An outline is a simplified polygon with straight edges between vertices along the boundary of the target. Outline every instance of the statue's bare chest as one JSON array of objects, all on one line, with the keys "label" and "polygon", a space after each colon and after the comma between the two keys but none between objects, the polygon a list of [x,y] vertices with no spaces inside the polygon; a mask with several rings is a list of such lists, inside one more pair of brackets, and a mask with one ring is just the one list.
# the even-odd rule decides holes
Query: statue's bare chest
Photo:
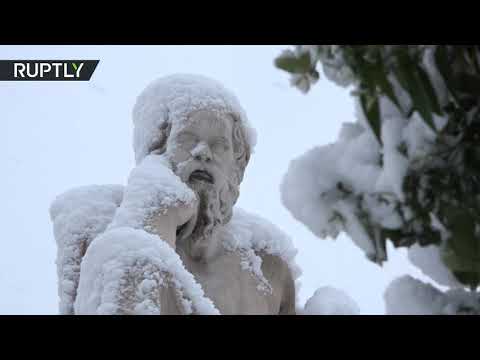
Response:
[{"label": "statue's bare chest", "polygon": [[242,253],[238,252],[224,252],[210,261],[206,262],[196,261],[181,251],[179,253],[187,269],[194,275],[196,279],[201,285],[207,297],[211,299],[222,314],[273,314],[277,313],[280,305],[281,283],[274,278],[268,275],[260,278],[249,268],[248,263]]}]

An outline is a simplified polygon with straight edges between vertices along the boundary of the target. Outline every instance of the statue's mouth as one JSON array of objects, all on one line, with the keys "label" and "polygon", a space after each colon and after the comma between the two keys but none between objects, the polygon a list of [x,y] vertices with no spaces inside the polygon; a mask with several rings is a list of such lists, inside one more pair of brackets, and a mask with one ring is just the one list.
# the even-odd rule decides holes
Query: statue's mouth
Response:
[{"label": "statue's mouth", "polygon": [[189,178],[189,181],[201,181],[206,182],[212,184],[214,184],[214,179],[212,175],[208,172],[204,170],[194,170],[196,171],[192,172]]}]

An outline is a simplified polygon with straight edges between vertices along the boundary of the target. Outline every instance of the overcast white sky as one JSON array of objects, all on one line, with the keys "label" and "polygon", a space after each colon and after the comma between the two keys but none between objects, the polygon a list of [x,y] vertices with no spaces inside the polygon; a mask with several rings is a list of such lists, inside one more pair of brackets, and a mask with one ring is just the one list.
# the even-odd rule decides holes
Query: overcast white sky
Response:
[{"label": "overcast white sky", "polygon": [[136,96],[152,79],[177,72],[202,74],[219,80],[237,95],[258,133],[258,143],[242,184],[238,206],[261,215],[276,224],[291,236],[299,252],[297,260],[303,271],[300,298],[303,303],[318,287],[329,285],[346,291],[357,301],[363,314],[384,314],[383,291],[391,280],[406,273],[425,279],[406,259],[405,252],[389,248],[390,260],[381,268],[369,262],[345,235],[335,241],[318,239],[292,217],[280,202],[279,185],[290,161],[315,146],[335,141],[342,122],[354,120],[352,100],[348,92],[322,79],[307,96],[289,86],[288,77],[273,66],[273,59],[285,46],[0,46],[0,59],[99,59],[100,62],[90,82],[0,82],[0,162],[2,169],[0,184],[0,222],[1,226],[0,271],[0,314],[57,314],[56,270],[55,265],[56,248],[48,212],[49,205],[56,195],[72,187],[91,184],[124,183],[135,162],[131,142],[132,129],[131,110]]}]

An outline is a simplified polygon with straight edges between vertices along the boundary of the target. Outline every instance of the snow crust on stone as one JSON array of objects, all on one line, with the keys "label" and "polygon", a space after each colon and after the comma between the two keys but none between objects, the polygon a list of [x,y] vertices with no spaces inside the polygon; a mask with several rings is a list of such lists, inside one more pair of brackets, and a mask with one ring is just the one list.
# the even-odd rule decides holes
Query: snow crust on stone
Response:
[{"label": "snow crust on stone", "polygon": [[[120,313],[125,300],[125,282],[128,281],[129,287],[133,284],[137,284],[134,289],[135,293],[127,300],[135,304],[131,314],[161,314],[161,306],[158,302],[160,293],[166,286],[166,276],[171,275],[171,281],[173,285],[180,293],[182,298],[183,312],[187,314],[199,314],[210,315],[219,314],[211,300],[206,297],[201,287],[195,280],[192,274],[186,270],[178,254],[164,241],[156,235],[148,233],[143,230],[126,227],[120,227],[107,231],[95,239],[88,249],[81,266],[81,275],[77,298],[75,304],[75,313],[80,314],[96,314],[100,315]],[[132,278],[140,280],[132,282]]]},{"label": "snow crust on stone", "polygon": [[[91,187],[70,190],[69,196],[62,196],[52,206],[56,227],[61,226],[66,235],[59,238],[60,233],[56,231],[56,237],[70,244],[69,248],[59,246],[59,259],[68,258],[69,252],[74,254],[76,267],[63,267],[59,279],[76,279],[70,286],[63,285],[62,289],[68,289],[60,293],[63,312],[73,314],[73,303],[76,296],[75,314],[112,314],[118,312],[121,302],[121,285],[127,276],[145,279],[135,290],[137,307],[132,312],[136,314],[156,314],[161,312],[161,306],[158,302],[158,293],[170,283],[175,286],[182,299],[184,313],[214,314],[218,312],[211,301],[205,296],[201,287],[184,267],[176,252],[158,236],[148,233],[141,228],[145,216],[158,208],[153,202],[145,202],[141,199],[154,199],[157,191],[165,191],[165,187],[160,186],[162,180],[174,175],[165,169],[159,170],[165,164],[159,155],[149,155],[131,174],[128,187],[117,186]],[[269,292],[271,287],[261,270],[262,261],[258,253],[262,251],[281,258],[288,265],[295,283],[298,297],[300,269],[295,262],[296,251],[290,238],[280,229],[263,218],[234,207],[232,220],[219,231],[225,247],[242,255],[242,267],[257,276],[260,291]],[[170,196],[167,201],[176,201],[181,197],[183,186],[170,190]],[[78,241],[84,237],[75,235],[75,230],[80,234],[88,234],[88,245]],[[101,226],[85,228],[82,224],[101,222]],[[106,209],[102,215],[94,209]],[[69,216],[72,209],[76,209],[75,216]],[[88,249],[84,257],[80,249],[84,249]],[[157,175],[149,177],[149,170]],[[177,197],[171,196],[176,190]]]},{"label": "snow crust on stone", "polygon": [[194,111],[207,109],[222,115],[230,114],[241,123],[244,133],[252,153],[256,142],[256,131],[250,126],[245,112],[234,95],[221,84],[215,80],[200,75],[182,74],[176,74],[155,80],[139,95],[133,110],[134,134],[134,148],[137,164],[149,153],[150,146],[159,140],[160,129],[168,124],[172,125],[171,130],[172,135],[184,126],[189,115]]},{"label": "snow crust on stone", "polygon": [[[142,285],[143,290],[136,289],[135,313],[158,314],[161,310],[161,304],[157,304],[162,287],[167,285],[164,280],[166,274],[171,275],[173,283],[184,296],[184,313],[189,314],[194,311],[200,314],[209,314],[218,313],[211,301],[204,297],[203,291],[192,275],[186,270],[177,254],[166,242],[156,235],[147,233],[144,229],[145,221],[155,212],[167,210],[171,206],[195,202],[195,193],[175,175],[162,155],[151,154],[144,158],[130,174],[121,205],[118,208],[106,232],[96,238],[89,247],[81,264],[81,274],[75,309],[77,314],[115,314],[121,307],[122,291],[129,291],[122,288],[122,283],[127,281],[127,276],[134,279],[142,277],[150,281],[147,289]],[[135,282],[130,280],[128,285],[133,286]]]},{"label": "snow crust on stone", "polygon": [[331,287],[323,287],[316,290],[313,296],[307,300],[304,308],[301,312],[302,315],[360,315],[360,310],[357,304],[348,294],[341,290]]},{"label": "snow crust on stone", "polygon": [[72,189],[58,196],[52,203],[50,209],[50,215],[53,223],[54,235],[57,245],[57,255],[56,259],[58,283],[59,305],[59,314],[73,314],[73,305],[79,281],[81,260],[89,244],[96,236],[104,231],[111,220],[123,197],[123,185],[92,185]]},{"label": "snow crust on stone", "polygon": [[462,289],[456,289],[443,292],[431,285],[407,275],[393,281],[388,287],[384,295],[386,306],[386,313],[389,315],[446,315],[469,314],[480,314],[480,299],[478,293],[472,293]]}]

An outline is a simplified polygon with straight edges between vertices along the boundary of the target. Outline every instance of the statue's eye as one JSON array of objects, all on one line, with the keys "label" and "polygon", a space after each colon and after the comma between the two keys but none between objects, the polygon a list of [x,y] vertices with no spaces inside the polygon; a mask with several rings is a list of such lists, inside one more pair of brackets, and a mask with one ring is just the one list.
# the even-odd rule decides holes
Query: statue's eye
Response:
[{"label": "statue's eye", "polygon": [[193,134],[187,133],[180,133],[177,138],[177,141],[182,147],[187,148],[194,147],[196,143],[197,139],[196,138]]},{"label": "statue's eye", "polygon": [[214,152],[225,152],[229,150],[229,146],[228,141],[224,138],[217,138],[212,142],[211,146]]}]

